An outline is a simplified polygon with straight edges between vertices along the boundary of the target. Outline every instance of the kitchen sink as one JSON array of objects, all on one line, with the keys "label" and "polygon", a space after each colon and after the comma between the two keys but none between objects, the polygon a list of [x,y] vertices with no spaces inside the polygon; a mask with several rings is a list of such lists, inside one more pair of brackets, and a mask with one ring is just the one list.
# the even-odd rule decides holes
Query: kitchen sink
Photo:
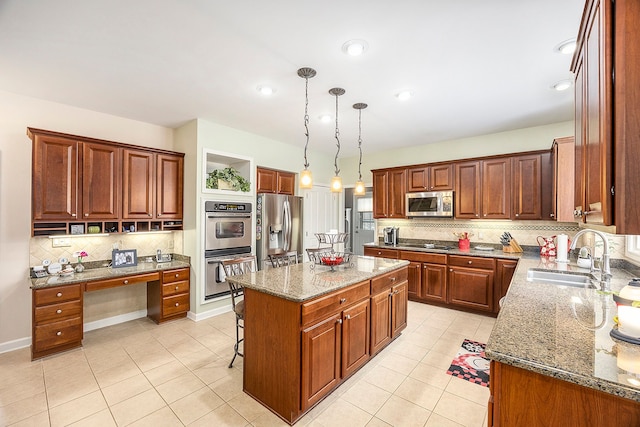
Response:
[{"label": "kitchen sink", "polygon": [[592,274],[586,273],[559,271],[554,270],[536,269],[528,269],[527,276],[527,281],[553,284],[561,286],[567,286],[591,288],[597,288],[591,281],[597,280]]}]

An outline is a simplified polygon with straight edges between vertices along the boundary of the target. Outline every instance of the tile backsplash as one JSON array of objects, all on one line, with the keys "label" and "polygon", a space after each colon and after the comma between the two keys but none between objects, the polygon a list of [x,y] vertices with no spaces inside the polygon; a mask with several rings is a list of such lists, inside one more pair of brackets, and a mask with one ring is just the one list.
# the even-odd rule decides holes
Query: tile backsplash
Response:
[{"label": "tile backsplash", "polygon": [[71,247],[53,247],[53,240],[46,237],[31,237],[30,242],[30,266],[41,265],[43,260],[47,259],[53,262],[57,261],[61,258],[66,258],[74,265],[78,260],[72,256],[74,252],[83,250],[88,253],[88,257],[84,258],[83,262],[91,262],[105,260],[111,260],[112,249],[136,249],[139,256],[155,255],[158,248],[164,253],[183,253],[183,243],[182,231],[175,231],[168,233],[158,233],[148,232],[117,234],[105,236],[92,236],[70,237]]},{"label": "tile backsplash", "polygon": [[[466,232],[473,233],[470,243],[482,243],[499,244],[501,235],[506,231],[510,232],[513,237],[520,245],[531,246],[538,246],[537,236],[548,237],[563,233],[568,235],[570,240],[579,230],[577,223],[566,223],[551,221],[501,221],[479,220],[429,219],[417,218],[413,219],[400,219],[396,220],[380,219],[376,221],[377,239],[382,238],[383,228],[389,226],[399,227],[399,240],[408,239],[443,241],[453,241],[457,240],[453,233]],[[611,258],[624,258],[625,242],[625,236],[608,234],[607,233]],[[583,241],[579,242],[579,246],[586,245],[592,246],[593,234],[583,235]],[[602,243],[599,239],[595,239],[596,255],[600,256]]]}]

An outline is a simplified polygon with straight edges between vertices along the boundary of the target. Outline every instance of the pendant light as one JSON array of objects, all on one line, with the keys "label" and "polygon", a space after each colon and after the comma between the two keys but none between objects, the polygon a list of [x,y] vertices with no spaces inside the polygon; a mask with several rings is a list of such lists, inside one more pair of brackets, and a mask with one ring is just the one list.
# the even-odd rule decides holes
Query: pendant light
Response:
[{"label": "pendant light", "polygon": [[342,181],[339,175],[340,170],[338,168],[337,162],[340,149],[339,131],[338,120],[338,97],[344,94],[345,90],[341,88],[333,88],[329,90],[330,94],[335,96],[336,100],[336,112],[335,119],[336,123],[335,132],[335,138],[337,142],[337,150],[334,161],[335,172],[335,176],[331,179],[331,191],[338,193],[342,191]]},{"label": "pendant light", "polygon": [[304,123],[306,140],[304,150],[304,168],[300,174],[299,187],[303,189],[311,189],[313,185],[312,180],[312,173],[308,168],[309,164],[307,158],[307,150],[309,139],[309,131],[308,126],[309,122],[308,107],[308,80],[316,75],[316,71],[312,68],[304,67],[297,70],[298,76],[305,79],[305,106]]},{"label": "pendant light", "polygon": [[353,105],[353,108],[358,110],[358,137],[359,159],[359,164],[358,169],[359,177],[355,185],[354,194],[360,196],[365,194],[365,185],[362,179],[361,171],[362,159],[362,151],[361,144],[362,146],[361,127],[361,118],[362,110],[369,106],[365,103],[357,103]]}]

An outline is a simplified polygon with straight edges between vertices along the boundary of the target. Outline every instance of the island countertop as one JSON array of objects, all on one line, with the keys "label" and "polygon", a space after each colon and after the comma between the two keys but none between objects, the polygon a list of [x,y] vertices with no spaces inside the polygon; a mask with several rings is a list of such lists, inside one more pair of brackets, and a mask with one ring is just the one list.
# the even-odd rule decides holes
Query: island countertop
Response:
[{"label": "island countertop", "polygon": [[[507,294],[486,347],[486,356],[496,361],[640,402],[640,346],[613,339],[609,334],[615,324],[613,318],[618,314],[611,293],[579,287],[562,286],[527,280],[528,268],[559,270],[588,273],[588,269],[578,268],[574,261],[563,265],[543,258],[533,259],[521,258],[519,262]],[[621,264],[620,268],[612,268],[613,277],[610,282],[611,291],[619,291],[635,275]]]},{"label": "island countertop", "polygon": [[355,256],[350,263],[334,267],[332,272],[329,266],[317,265],[309,262],[278,268],[271,268],[253,273],[229,277],[227,279],[248,288],[296,302],[303,302],[348,286],[403,267],[409,265],[409,261],[378,258],[363,256]]}]

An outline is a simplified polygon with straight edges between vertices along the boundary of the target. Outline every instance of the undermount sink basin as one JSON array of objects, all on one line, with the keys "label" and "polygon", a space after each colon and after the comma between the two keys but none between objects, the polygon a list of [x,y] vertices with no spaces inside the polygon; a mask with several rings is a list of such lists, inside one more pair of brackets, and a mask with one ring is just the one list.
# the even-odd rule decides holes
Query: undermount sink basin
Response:
[{"label": "undermount sink basin", "polygon": [[527,281],[534,282],[539,282],[553,284],[561,286],[567,286],[591,288],[597,288],[592,282],[595,278],[592,274],[586,273],[559,271],[539,269],[529,269],[527,273]]}]

